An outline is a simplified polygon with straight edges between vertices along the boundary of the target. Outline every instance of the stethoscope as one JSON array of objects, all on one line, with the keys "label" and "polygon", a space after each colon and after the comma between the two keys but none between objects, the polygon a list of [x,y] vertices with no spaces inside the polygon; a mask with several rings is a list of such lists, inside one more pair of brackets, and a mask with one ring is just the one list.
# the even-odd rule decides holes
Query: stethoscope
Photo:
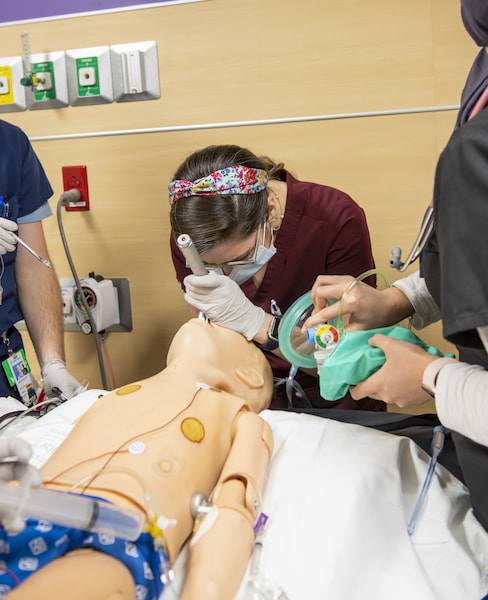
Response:
[{"label": "stethoscope", "polygon": [[425,246],[433,230],[434,217],[433,200],[425,212],[421,225],[420,230],[404,263],[401,259],[401,248],[395,246],[392,250],[392,257],[389,262],[389,266],[401,272],[403,272],[419,257]]},{"label": "stethoscope", "polygon": [[[424,215],[418,235],[405,261],[401,261],[401,248],[395,246],[392,250],[392,257],[389,262],[389,266],[401,272],[403,272],[419,257],[432,233],[434,221],[434,208],[432,199]],[[488,86],[478,99],[467,120],[470,120],[485,108],[488,102]]]}]

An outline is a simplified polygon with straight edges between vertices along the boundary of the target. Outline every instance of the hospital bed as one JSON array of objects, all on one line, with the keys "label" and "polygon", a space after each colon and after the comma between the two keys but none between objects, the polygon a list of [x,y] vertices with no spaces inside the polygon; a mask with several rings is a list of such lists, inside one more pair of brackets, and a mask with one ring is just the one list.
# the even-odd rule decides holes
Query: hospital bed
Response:
[{"label": "hospital bed", "polygon": [[[473,515],[467,490],[449,471],[438,465],[420,519],[412,537],[407,534],[407,524],[412,513],[429,464],[429,455],[409,438],[312,415],[269,410],[261,413],[272,427],[275,444],[263,497],[263,510],[269,518],[264,531],[259,562],[251,560],[236,599],[340,600],[357,598],[380,600],[481,600],[488,592],[488,535]],[[73,422],[86,411],[103,391],[90,390],[56,408],[40,419],[27,416],[10,426],[7,435],[18,435],[28,441],[34,448],[33,463],[40,467],[71,430]],[[185,546],[175,564],[175,580],[163,592],[160,600],[177,600],[185,574],[188,550]],[[251,567],[257,574],[258,586],[269,593],[255,596],[250,593],[249,576]],[[0,414],[19,408],[19,404],[11,398],[1,398]]]}]

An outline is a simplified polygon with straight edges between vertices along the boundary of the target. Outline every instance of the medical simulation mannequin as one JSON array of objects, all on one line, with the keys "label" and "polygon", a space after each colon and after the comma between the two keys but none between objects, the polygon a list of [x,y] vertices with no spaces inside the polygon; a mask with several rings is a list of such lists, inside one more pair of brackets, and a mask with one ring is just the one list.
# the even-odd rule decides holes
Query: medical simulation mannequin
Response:
[{"label": "medical simulation mannequin", "polygon": [[[139,509],[147,516],[149,492],[157,514],[177,521],[163,532],[169,559],[173,562],[194,528],[188,575],[181,598],[230,599],[234,597],[246,568],[254,540],[253,528],[260,511],[260,495],[273,445],[271,428],[257,413],[268,406],[272,392],[272,373],[264,354],[237,332],[193,318],[178,331],[169,350],[166,368],[157,375],[102,396],[76,424],[73,430],[42,469],[45,486],[57,490],[81,492],[106,499],[118,505]],[[91,548],[83,548],[64,554],[30,576],[7,596],[11,599],[23,598],[52,599],[60,594],[73,600],[136,598],[135,584],[127,567],[114,557]],[[194,492],[202,492],[210,499],[214,507],[195,529],[190,507]]]}]

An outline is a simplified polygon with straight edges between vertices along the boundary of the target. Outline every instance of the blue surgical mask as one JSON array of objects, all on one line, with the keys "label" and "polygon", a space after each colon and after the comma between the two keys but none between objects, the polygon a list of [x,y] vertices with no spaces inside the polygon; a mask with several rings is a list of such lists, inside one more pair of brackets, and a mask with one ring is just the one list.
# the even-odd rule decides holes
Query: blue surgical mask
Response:
[{"label": "blue surgical mask", "polygon": [[240,285],[255,275],[261,268],[265,266],[276,253],[276,249],[272,240],[269,248],[263,245],[259,246],[256,254],[256,258],[254,262],[250,264],[234,266],[229,274],[230,278]]}]

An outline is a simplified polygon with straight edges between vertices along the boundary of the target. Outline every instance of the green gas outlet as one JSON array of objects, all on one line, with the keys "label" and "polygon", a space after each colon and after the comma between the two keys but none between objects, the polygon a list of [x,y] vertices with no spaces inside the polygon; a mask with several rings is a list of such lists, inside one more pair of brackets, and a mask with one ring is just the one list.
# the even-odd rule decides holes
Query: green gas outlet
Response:
[{"label": "green gas outlet", "polygon": [[27,101],[27,108],[30,110],[41,110],[64,107],[69,104],[67,83],[66,78],[66,64],[64,52],[60,51],[35,54],[30,56],[31,63],[27,74],[32,82],[24,87]]},{"label": "green gas outlet", "polygon": [[77,82],[78,96],[81,98],[89,96],[100,96],[100,82],[98,64],[98,60],[96,56],[91,57],[77,58],[76,63]]},{"label": "green gas outlet", "polygon": [[34,98],[36,102],[56,99],[56,92],[55,83],[54,66],[52,61],[46,61],[33,64],[33,72],[37,80],[34,90]]},{"label": "green gas outlet", "polygon": [[74,106],[91,105],[113,102],[112,78],[111,73],[110,51],[108,45],[96,47],[67,50],[65,54],[66,58],[67,80],[70,104]]}]

